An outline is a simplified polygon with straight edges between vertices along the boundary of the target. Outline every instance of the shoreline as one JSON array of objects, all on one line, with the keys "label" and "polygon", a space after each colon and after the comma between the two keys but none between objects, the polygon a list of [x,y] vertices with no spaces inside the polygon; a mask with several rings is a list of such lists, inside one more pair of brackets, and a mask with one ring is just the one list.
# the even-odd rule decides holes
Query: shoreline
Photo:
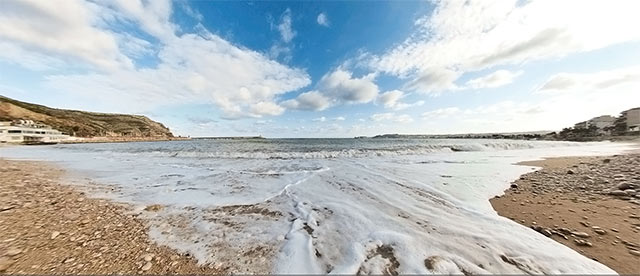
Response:
[{"label": "shoreline", "polygon": [[[205,266],[198,265],[196,260],[166,247],[156,245],[149,240],[148,230],[143,219],[139,219],[130,206],[111,202],[105,199],[87,198],[83,192],[92,193],[84,187],[62,182],[59,177],[65,172],[49,162],[35,161],[11,161],[0,158],[0,177],[12,180],[0,186],[0,194],[5,198],[11,197],[9,203],[24,201],[17,207],[0,202],[0,264],[0,273],[23,274],[28,273],[103,274],[124,273],[128,274],[139,273],[160,274],[158,273],[199,274],[224,273],[220,264]],[[612,157],[571,157],[554,159],[577,159],[574,163],[568,164],[564,161],[552,162],[548,160],[522,162],[523,165],[540,166],[537,162],[546,162],[545,167],[565,170],[567,166],[579,165],[588,159],[609,158]],[[5,237],[11,232],[16,236],[37,240],[20,244],[15,237]],[[27,229],[19,233],[6,231],[7,225]],[[120,263],[104,267],[105,263],[99,263],[101,259],[114,260]],[[45,249],[33,253],[32,246],[41,246],[45,243]],[[116,252],[102,253],[104,247],[115,247]],[[18,223],[6,220],[6,214],[12,214]],[[143,270],[150,254],[151,264],[148,270]],[[75,230],[54,230],[51,225],[66,229],[70,227]],[[115,230],[120,234],[110,236],[104,232]],[[517,194],[523,194],[526,190],[521,184]],[[598,259],[601,262],[620,273],[619,269]],[[38,237],[29,231],[43,231]],[[60,248],[60,238],[72,246],[64,244]],[[81,244],[77,237],[87,236]],[[636,241],[625,236],[623,241]],[[520,178],[528,179],[528,174],[522,174]],[[632,264],[639,259],[633,259],[626,264]],[[32,254],[21,261],[21,256]],[[26,212],[13,214],[25,208]],[[100,224],[94,227],[93,220]],[[110,218],[106,223],[103,218]],[[16,249],[21,251],[14,255]],[[88,219],[90,223],[82,223]],[[47,254],[47,258],[40,257]],[[59,233],[52,238],[55,232]],[[113,216],[117,222],[112,221]],[[44,199],[44,203],[38,201]]]},{"label": "shoreline", "polygon": [[36,161],[14,161],[0,158],[0,177],[3,181],[0,187],[0,197],[4,198],[0,205],[0,274],[169,274],[219,274],[225,272],[211,265],[201,265],[192,257],[164,246],[159,246],[149,239],[147,226],[128,205],[116,203],[105,199],[87,197],[80,189],[62,181],[65,171],[46,162]]},{"label": "shoreline", "polygon": [[542,168],[522,175],[512,183],[511,188],[506,189],[503,195],[495,197],[489,200],[495,211],[501,216],[508,218],[564,245],[589,258],[606,265],[620,274],[640,274],[640,192],[640,154],[636,151],[612,156],[586,157],[563,157],[521,162],[517,164]]}]

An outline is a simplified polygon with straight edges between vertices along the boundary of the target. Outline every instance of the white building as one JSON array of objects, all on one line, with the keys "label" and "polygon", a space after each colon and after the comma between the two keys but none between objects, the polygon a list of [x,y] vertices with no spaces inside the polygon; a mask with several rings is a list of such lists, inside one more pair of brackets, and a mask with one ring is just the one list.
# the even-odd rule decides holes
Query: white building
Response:
[{"label": "white building", "polygon": [[615,117],[608,115],[605,115],[601,116],[595,117],[587,121],[587,125],[589,126],[593,125],[597,127],[599,129],[603,129],[607,127],[613,126],[616,119]]},{"label": "white building", "polygon": [[636,108],[635,108],[622,112],[622,116],[625,120],[627,127],[627,131],[634,132],[640,131],[640,107]]},{"label": "white building", "polygon": [[38,124],[29,120],[20,120],[12,122],[0,122],[0,143],[32,144],[53,144],[68,140],[71,136],[61,133],[61,132],[43,124]]}]

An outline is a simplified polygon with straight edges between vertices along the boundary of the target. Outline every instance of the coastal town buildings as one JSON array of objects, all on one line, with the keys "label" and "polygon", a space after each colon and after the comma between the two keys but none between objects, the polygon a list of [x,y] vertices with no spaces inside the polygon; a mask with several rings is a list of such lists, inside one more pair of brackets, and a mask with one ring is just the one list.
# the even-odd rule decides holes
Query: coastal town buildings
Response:
[{"label": "coastal town buildings", "polygon": [[625,122],[627,127],[627,131],[632,132],[640,132],[640,107],[636,107],[638,108],[633,108],[622,112],[621,117],[624,121]]},{"label": "coastal town buildings", "polygon": [[602,129],[613,126],[616,120],[616,118],[612,116],[608,115],[605,115],[601,116],[595,117],[587,121],[586,120],[587,126],[587,127],[592,126],[594,126],[601,130]]},{"label": "coastal town buildings", "polygon": [[37,123],[30,120],[15,120],[17,121],[5,122],[0,122],[0,143],[29,144],[54,144],[67,140],[71,137],[46,125]]}]

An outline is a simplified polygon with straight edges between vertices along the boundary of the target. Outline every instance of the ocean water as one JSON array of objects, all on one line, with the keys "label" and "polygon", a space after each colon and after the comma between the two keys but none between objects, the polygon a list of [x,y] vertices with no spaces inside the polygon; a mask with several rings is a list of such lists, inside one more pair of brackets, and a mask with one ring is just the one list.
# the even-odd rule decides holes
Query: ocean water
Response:
[{"label": "ocean water", "polygon": [[[165,142],[61,145],[37,147],[0,147],[0,157],[7,158],[51,161],[69,169],[71,182],[81,186],[97,185],[105,188],[93,195],[133,204],[140,216],[148,222],[152,240],[192,255],[202,263],[224,267],[235,273],[291,273],[378,274],[396,272],[403,274],[494,273],[509,274],[614,273],[611,269],[508,219],[498,216],[487,199],[500,194],[514,179],[535,168],[513,165],[520,161],[559,156],[616,154],[628,149],[630,145],[604,142],[584,143],[501,140],[427,139],[269,139],[265,140],[198,140]],[[144,206],[161,203],[165,208],[157,212],[143,211]]]}]

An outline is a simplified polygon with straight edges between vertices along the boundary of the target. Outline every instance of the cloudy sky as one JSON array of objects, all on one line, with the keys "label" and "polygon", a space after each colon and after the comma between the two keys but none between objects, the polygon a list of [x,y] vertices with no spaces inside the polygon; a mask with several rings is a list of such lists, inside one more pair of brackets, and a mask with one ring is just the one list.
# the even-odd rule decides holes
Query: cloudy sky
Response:
[{"label": "cloudy sky", "polygon": [[164,123],[178,135],[262,135],[268,137],[345,137],[386,133],[450,133],[555,130],[597,115],[617,113],[640,104],[640,1],[538,0],[399,1],[247,2],[216,1],[68,0],[51,1],[31,0],[2,0],[0,11],[0,94],[16,99],[57,107],[92,111],[142,114]]}]

